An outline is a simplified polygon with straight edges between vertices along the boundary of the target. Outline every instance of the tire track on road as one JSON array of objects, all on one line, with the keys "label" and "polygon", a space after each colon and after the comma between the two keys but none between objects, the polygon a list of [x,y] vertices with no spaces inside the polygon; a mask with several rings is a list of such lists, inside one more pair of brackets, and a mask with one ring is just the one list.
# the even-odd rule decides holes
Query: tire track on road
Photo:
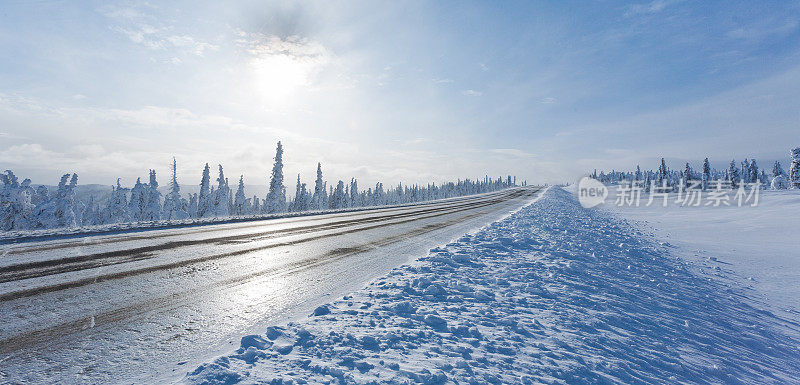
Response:
[{"label": "tire track on road", "polygon": [[480,202],[476,204],[455,207],[449,207],[445,210],[431,210],[434,214],[422,216],[415,215],[411,218],[392,222],[357,228],[351,230],[328,234],[324,234],[293,241],[282,242],[251,248],[242,249],[229,252],[210,255],[177,261],[164,264],[145,267],[84,278],[72,281],[9,292],[0,295],[0,302],[13,300],[87,285],[99,282],[124,278],[169,269],[235,256],[268,249],[308,242],[394,225],[412,222],[418,220],[432,218],[468,210],[489,206],[525,195],[525,191],[519,190],[502,199],[498,198]]},{"label": "tire track on road", "polygon": [[[381,216],[350,220],[344,220],[318,225],[305,226],[286,229],[280,229],[263,232],[186,241],[173,241],[162,244],[69,257],[22,263],[0,267],[0,283],[77,271],[93,268],[102,267],[149,259],[155,257],[155,253],[167,250],[212,243],[236,243],[242,241],[256,241],[286,236],[298,235],[338,229],[350,226],[384,221],[446,210],[459,207],[471,207],[475,202],[459,203],[445,206]],[[494,197],[490,200],[477,200],[480,202],[501,199],[512,199],[519,194],[518,190]]]},{"label": "tire track on road", "polygon": [[[439,223],[426,225],[422,227],[364,244],[332,250],[322,255],[233,277],[212,283],[201,288],[175,293],[148,301],[122,307],[104,313],[96,314],[87,319],[79,319],[43,329],[30,332],[0,341],[0,354],[7,355],[35,348],[37,344],[48,343],[56,339],[63,344],[78,337],[93,317],[95,325],[93,332],[97,333],[122,321],[140,318],[155,311],[164,311],[182,306],[193,299],[201,298],[203,294],[246,284],[258,279],[262,280],[273,279],[329,264],[352,256],[377,249],[409,238],[418,236],[448,227],[454,224],[484,215],[487,211],[480,211],[464,216]],[[439,213],[422,218],[409,219],[392,224],[406,223],[421,219],[433,218],[465,211],[478,209],[505,202],[511,203],[517,198],[523,199],[537,194],[540,190],[528,189],[514,198],[445,213]],[[293,242],[287,242],[281,246],[287,246],[307,242],[306,239]],[[349,231],[336,234],[341,235],[358,231]],[[378,228],[383,226],[372,226],[371,229]]]}]

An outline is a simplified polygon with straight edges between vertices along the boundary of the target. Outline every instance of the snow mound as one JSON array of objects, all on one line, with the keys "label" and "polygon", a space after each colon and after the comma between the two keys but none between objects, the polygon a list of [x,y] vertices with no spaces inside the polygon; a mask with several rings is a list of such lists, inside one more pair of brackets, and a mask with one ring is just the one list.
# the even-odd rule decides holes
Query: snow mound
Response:
[{"label": "snow mound", "polygon": [[447,245],[434,249],[417,263],[401,267],[363,289],[325,306],[304,320],[279,327],[270,327],[264,337],[244,336],[240,349],[197,368],[185,376],[184,383],[238,384],[268,383],[272,384],[341,383],[365,384],[636,383],[797,383],[800,379],[800,350],[784,319],[747,305],[746,298],[713,280],[694,275],[679,259],[671,258],[662,246],[637,234],[631,228],[601,211],[581,209],[571,194],[559,188],[550,188],[542,198],[505,219]]}]

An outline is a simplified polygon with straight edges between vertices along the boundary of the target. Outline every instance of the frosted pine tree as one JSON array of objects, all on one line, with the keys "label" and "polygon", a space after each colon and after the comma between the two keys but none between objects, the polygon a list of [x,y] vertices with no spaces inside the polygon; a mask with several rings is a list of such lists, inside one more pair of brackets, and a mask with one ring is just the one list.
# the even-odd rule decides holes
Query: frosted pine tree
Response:
[{"label": "frosted pine tree", "polygon": [[32,198],[35,192],[30,186],[30,179],[26,179],[20,184],[18,178],[8,169],[4,174],[0,174],[0,179],[3,183],[3,187],[0,190],[0,230],[5,231],[29,229],[32,225],[31,221],[35,207],[32,202]]},{"label": "frosted pine tree", "polygon": [[270,180],[269,189],[266,199],[267,213],[279,213],[286,212],[287,208],[286,195],[286,190],[284,184],[283,163],[282,159],[283,153],[283,148],[280,140],[277,145],[275,158]]},{"label": "frosted pine tree", "polygon": [[357,181],[354,177],[351,180],[349,192],[350,192],[350,202],[349,206],[352,207],[356,207],[360,206],[358,188]]},{"label": "frosted pine tree", "polygon": [[331,191],[329,201],[329,209],[341,209],[346,207],[345,198],[346,200],[344,189],[344,185],[343,181],[339,180],[337,184],[336,188]]},{"label": "frosted pine tree", "polygon": [[372,204],[375,205],[385,205],[386,203],[386,196],[382,183],[378,182],[376,185]]},{"label": "frosted pine tree", "polygon": [[243,175],[240,175],[240,178],[235,197],[233,205],[233,215],[243,215],[247,214],[247,199],[245,195],[244,188]]},{"label": "frosted pine tree", "polygon": [[82,214],[82,218],[81,223],[82,226],[91,226],[103,224],[103,217],[98,203],[94,200],[94,196],[92,195],[89,200]]},{"label": "frosted pine tree", "polygon": [[172,176],[170,183],[170,191],[165,196],[162,214],[162,219],[169,220],[182,220],[188,218],[189,214],[184,206],[184,202],[181,198],[180,191],[180,187],[177,180],[176,161],[173,157]]},{"label": "frosted pine tree", "polygon": [[735,160],[732,160],[729,166],[728,173],[728,179],[730,183],[732,188],[738,188],[741,178],[739,170],[736,166]]},{"label": "frosted pine tree", "polygon": [[289,211],[296,212],[300,212],[305,210],[303,201],[304,199],[301,181],[298,173],[297,178],[295,192],[295,196],[290,206]]},{"label": "frosted pine tree", "polygon": [[781,175],[785,175],[785,171],[783,170],[782,166],[779,161],[776,161],[774,164],[772,172],[773,177],[775,177]]},{"label": "frosted pine tree", "polygon": [[750,163],[748,169],[748,177],[749,183],[758,183],[759,181],[759,175],[757,163],[755,159],[753,159]]},{"label": "frosted pine tree", "polygon": [[127,192],[128,190],[120,186],[120,178],[117,179],[116,187],[112,187],[112,193],[104,213],[103,215],[104,219],[103,223],[123,223],[130,222],[131,220],[128,210]]},{"label": "frosted pine tree", "polygon": [[709,161],[707,157],[706,157],[703,164],[702,183],[702,187],[704,190],[708,188],[708,185],[711,180],[711,169]]},{"label": "frosted pine tree", "polygon": [[203,171],[198,198],[197,209],[197,217],[201,218],[213,216],[213,196],[211,195],[210,176],[210,169],[208,163],[206,163]]},{"label": "frosted pine tree", "polygon": [[137,222],[142,220],[144,210],[146,202],[146,185],[142,184],[139,177],[137,180],[135,186],[131,189],[129,202],[128,207],[128,212],[132,221]]},{"label": "frosted pine tree", "polygon": [[322,210],[324,207],[325,185],[324,184],[322,171],[321,167],[321,163],[318,163],[314,188],[314,192],[312,196],[312,210]]},{"label": "frosted pine tree", "polygon": [[789,172],[789,183],[792,189],[800,189],[800,146],[791,150],[791,162]]},{"label": "frosted pine tree", "polygon": [[693,171],[689,163],[688,162],[685,164],[685,168],[683,173],[684,175],[685,182],[684,182],[686,187],[690,187],[690,180],[694,179],[693,175]]},{"label": "frosted pine tree", "polygon": [[227,180],[224,176],[222,165],[218,165],[219,174],[217,180],[218,183],[217,188],[213,196],[213,217],[226,217],[230,215],[229,210],[229,198],[230,190],[228,186]]},{"label": "frosted pine tree", "polygon": [[750,170],[750,162],[745,158],[741,165],[740,176],[742,183],[749,183],[751,182],[749,168]]},{"label": "frosted pine tree", "polygon": [[47,186],[40,185],[37,186],[33,195],[32,194],[31,202],[35,207],[49,200],[49,192]]},{"label": "frosted pine tree", "polygon": [[77,183],[77,175],[73,173],[70,179],[70,174],[65,174],[62,177],[55,195],[47,202],[35,208],[35,222],[34,227],[39,228],[49,228],[76,227],[80,218],[76,212],[76,204],[74,194],[74,190]]},{"label": "frosted pine tree", "polygon": [[145,186],[147,186],[145,193],[145,205],[143,211],[141,220],[146,221],[155,221],[161,219],[161,194],[158,190],[158,183],[156,179],[156,170],[149,170],[149,183]]},{"label": "frosted pine tree", "polygon": [[[228,181],[226,177],[226,186],[228,186],[228,190],[227,194],[228,198],[227,204],[228,208],[228,214],[232,214],[234,210],[234,203],[233,199],[234,197]],[[247,202],[246,198],[245,201],[245,207],[247,203]]]},{"label": "frosted pine tree", "polygon": [[668,170],[666,166],[664,158],[661,158],[661,165],[659,166],[658,173],[658,177],[657,181],[659,187],[663,185],[667,180],[668,176]]},{"label": "frosted pine tree", "polygon": [[190,197],[187,211],[190,217],[193,218],[199,218],[199,203],[198,194],[190,194],[189,197]]}]

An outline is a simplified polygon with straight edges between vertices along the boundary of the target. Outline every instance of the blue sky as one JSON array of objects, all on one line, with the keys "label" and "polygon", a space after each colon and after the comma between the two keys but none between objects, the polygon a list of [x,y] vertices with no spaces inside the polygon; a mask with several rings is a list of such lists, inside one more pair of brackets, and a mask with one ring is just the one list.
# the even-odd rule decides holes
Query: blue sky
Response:
[{"label": "blue sky", "polygon": [[54,183],[62,172],[78,172],[82,183],[110,184],[119,176],[128,185],[154,167],[164,182],[173,154],[178,159],[181,182],[197,184],[203,163],[222,163],[230,177],[244,173],[247,184],[265,184],[277,139],[286,146],[286,174],[311,181],[317,160],[323,163],[327,179],[358,177],[362,184],[420,182],[512,173],[533,182],[566,182],[593,168],[654,168],[662,155],[676,167],[682,162],[698,163],[707,155],[717,167],[733,159],[757,158],[762,168],[776,159],[787,160],[789,148],[800,143],[800,2],[700,2],[660,0],[650,2],[571,1],[547,2],[286,2],[252,1],[150,3],[146,2],[6,1],[0,13],[0,164],[38,183]]}]

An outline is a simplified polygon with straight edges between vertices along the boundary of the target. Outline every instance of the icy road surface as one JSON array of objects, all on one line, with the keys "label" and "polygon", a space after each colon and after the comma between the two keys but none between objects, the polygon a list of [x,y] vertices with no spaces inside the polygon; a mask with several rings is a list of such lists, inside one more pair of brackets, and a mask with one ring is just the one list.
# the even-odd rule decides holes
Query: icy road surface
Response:
[{"label": "icy road surface", "polygon": [[182,376],[189,369],[214,356],[235,348],[240,336],[309,312],[319,305],[354,290],[430,249],[510,214],[535,198],[537,188],[521,188],[481,195],[400,207],[305,217],[61,239],[0,246],[0,383],[151,383]]}]

